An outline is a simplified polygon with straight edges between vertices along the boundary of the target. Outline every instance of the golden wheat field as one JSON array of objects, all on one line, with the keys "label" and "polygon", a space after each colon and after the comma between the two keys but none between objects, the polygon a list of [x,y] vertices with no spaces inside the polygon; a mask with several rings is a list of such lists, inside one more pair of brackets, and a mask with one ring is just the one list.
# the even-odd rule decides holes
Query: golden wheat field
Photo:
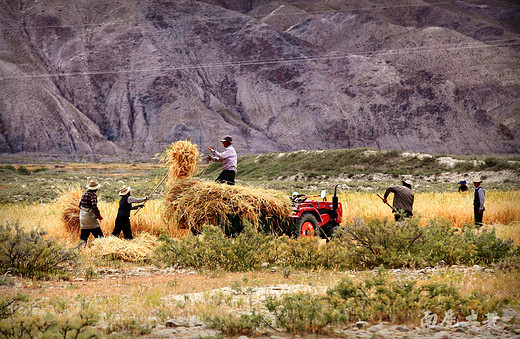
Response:
[{"label": "golden wheat field", "polygon": [[[0,206],[0,223],[18,221],[24,228],[29,229],[39,225],[52,236],[71,246],[76,245],[79,238],[79,234],[69,232],[62,221],[63,204],[58,201],[56,203],[38,204],[10,204]],[[421,218],[423,224],[434,218],[445,218],[451,221],[454,227],[460,227],[464,225],[473,223],[472,194],[462,194],[455,192],[447,193],[419,193],[415,194],[414,215]],[[520,244],[520,191],[488,191],[486,195],[486,210],[484,214],[484,223],[490,227],[494,226],[500,236],[513,239],[516,244]],[[375,193],[346,192],[339,195],[340,201],[343,205],[343,224],[351,222],[356,218],[393,218],[390,208],[381,202]],[[188,233],[185,229],[177,229],[175,225],[167,224],[163,221],[164,203],[162,199],[155,199],[147,202],[145,207],[136,214],[132,212],[131,218],[133,233],[138,236],[143,233],[151,234],[156,236],[164,234],[175,236],[182,236]],[[106,235],[110,234],[113,229],[118,207],[118,202],[106,202],[101,199],[98,206],[104,218],[101,222],[101,228]]]}]

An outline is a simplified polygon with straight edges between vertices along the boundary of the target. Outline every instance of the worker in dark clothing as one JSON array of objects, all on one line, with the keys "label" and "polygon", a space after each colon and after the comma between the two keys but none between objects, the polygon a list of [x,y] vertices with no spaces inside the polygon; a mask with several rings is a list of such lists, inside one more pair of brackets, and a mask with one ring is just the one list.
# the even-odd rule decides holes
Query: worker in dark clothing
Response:
[{"label": "worker in dark clothing", "polygon": [[460,185],[458,189],[458,192],[467,192],[469,189],[467,185],[466,184],[466,180],[462,180],[457,183]]},{"label": "worker in dark clothing", "polygon": [[104,235],[100,225],[100,221],[103,220],[97,205],[97,191],[101,186],[95,179],[89,179],[89,183],[85,187],[87,190],[82,196],[79,206],[80,210],[79,218],[80,224],[80,241],[77,247],[79,249],[85,245],[91,233],[92,233],[95,238],[103,237]]},{"label": "worker in dark clothing", "polygon": [[484,189],[481,186],[481,184],[482,180],[477,178],[473,182],[475,187],[474,196],[474,213],[475,225],[480,226],[482,226],[483,214],[483,213],[485,209],[484,205],[485,197]]},{"label": "worker in dark clothing", "polygon": [[148,197],[136,198],[131,196],[131,186],[123,186],[119,192],[120,197],[118,212],[115,222],[115,226],[112,235],[118,237],[122,230],[125,239],[129,240],[133,239],[130,221],[130,216],[131,210],[135,210],[144,206],[143,204],[134,206],[131,205],[134,203],[142,203],[148,200]]},{"label": "worker in dark clothing", "polygon": [[394,193],[393,204],[393,211],[396,222],[404,218],[409,218],[413,216],[414,191],[413,193],[410,180],[402,180],[402,186],[394,186],[388,187],[384,194],[383,198],[383,202],[387,203],[387,198],[390,193]]}]

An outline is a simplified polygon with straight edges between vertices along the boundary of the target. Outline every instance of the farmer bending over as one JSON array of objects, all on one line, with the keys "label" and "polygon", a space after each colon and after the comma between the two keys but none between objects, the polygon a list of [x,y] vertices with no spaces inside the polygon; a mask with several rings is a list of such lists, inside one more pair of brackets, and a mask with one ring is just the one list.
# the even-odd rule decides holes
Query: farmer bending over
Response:
[{"label": "farmer bending over", "polygon": [[208,147],[212,154],[207,156],[206,159],[208,161],[223,162],[223,169],[215,181],[219,183],[226,183],[230,185],[235,185],[235,178],[237,170],[237,154],[235,150],[232,145],[232,136],[225,136],[220,140],[225,148],[224,152],[218,152]]},{"label": "farmer bending over", "polygon": [[404,218],[408,218],[413,216],[412,209],[413,211],[414,196],[414,192],[412,191],[411,180],[402,180],[402,186],[394,186],[388,187],[384,194],[383,202],[387,203],[387,198],[390,193],[394,193],[393,206],[393,211],[396,222]]},{"label": "farmer bending over", "polygon": [[81,233],[80,234],[80,241],[77,248],[80,248],[87,243],[87,241],[91,233],[96,238],[105,236],[104,235],[100,227],[100,220],[104,220],[103,219],[97,206],[97,191],[101,185],[95,180],[91,179],[85,187],[88,190],[83,194],[79,205],[80,209],[80,214],[79,216]]},{"label": "farmer bending over", "polygon": [[118,212],[115,222],[115,227],[111,235],[118,237],[122,230],[125,239],[129,240],[133,239],[130,221],[130,214],[131,210],[135,210],[144,206],[144,204],[133,206],[132,207],[132,203],[141,203],[147,201],[149,197],[138,198],[132,197],[130,193],[132,188],[129,186],[123,186],[119,192],[120,197]]}]

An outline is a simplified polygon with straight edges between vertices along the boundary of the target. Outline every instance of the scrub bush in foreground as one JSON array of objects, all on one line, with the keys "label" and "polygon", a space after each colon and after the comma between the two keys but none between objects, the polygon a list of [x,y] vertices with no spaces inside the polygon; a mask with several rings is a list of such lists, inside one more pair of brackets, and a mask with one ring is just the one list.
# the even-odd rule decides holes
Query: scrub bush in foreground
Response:
[{"label": "scrub bush in foreground", "polygon": [[54,239],[45,237],[46,233],[40,229],[34,229],[30,231],[26,231],[20,227],[18,223],[8,223],[4,225],[0,225],[0,273],[4,273],[8,272],[12,274],[32,278],[44,278],[49,276],[63,273],[65,267],[76,263],[77,253],[73,250],[64,248]]},{"label": "scrub bush in foreground", "polygon": [[220,313],[212,315],[205,315],[205,321],[209,327],[221,330],[224,334],[232,335],[261,333],[266,328],[273,328],[282,332],[297,333],[312,333],[331,334],[339,326],[349,325],[358,321],[367,321],[371,323],[388,322],[394,324],[418,324],[426,314],[435,314],[441,324],[444,320],[444,326],[449,327],[473,314],[477,315],[477,321],[484,321],[487,314],[495,313],[500,314],[504,308],[513,304],[512,300],[491,295],[482,292],[462,293],[459,287],[450,283],[443,283],[430,280],[425,281],[413,278],[394,280],[385,269],[378,269],[375,273],[357,282],[346,278],[327,290],[326,294],[316,294],[311,292],[284,294],[278,297],[270,295],[263,302],[267,313],[254,311],[250,314],[242,314],[238,316],[232,314],[224,315]]},{"label": "scrub bush in foreground", "polygon": [[488,231],[469,225],[461,229],[452,227],[449,221],[439,220],[432,220],[425,226],[419,226],[419,219],[415,218],[401,222],[376,219],[370,221],[358,220],[340,228],[333,239],[328,244],[315,238],[292,238],[285,236],[275,237],[258,233],[248,224],[241,234],[233,238],[227,238],[219,227],[205,226],[202,236],[190,236],[180,239],[163,238],[162,244],[155,253],[159,261],[172,266],[176,264],[187,267],[210,269],[218,268],[228,271],[244,271],[258,269],[264,263],[294,269],[370,269],[381,266],[392,268],[410,267],[417,268],[436,265],[440,262],[450,265],[455,264],[471,265],[478,264],[490,265],[496,262],[502,262],[518,253],[511,240],[504,240],[496,236],[494,230]]}]

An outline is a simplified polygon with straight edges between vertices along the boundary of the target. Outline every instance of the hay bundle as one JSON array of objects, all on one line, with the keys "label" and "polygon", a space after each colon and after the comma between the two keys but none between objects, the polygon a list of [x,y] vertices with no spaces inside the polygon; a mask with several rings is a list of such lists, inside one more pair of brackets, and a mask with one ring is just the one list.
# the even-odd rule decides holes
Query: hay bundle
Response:
[{"label": "hay bundle", "polygon": [[155,248],[157,239],[153,236],[146,233],[142,233],[137,237],[130,241],[113,236],[101,238],[96,238],[91,242],[92,246],[85,250],[90,252],[93,256],[112,259],[120,259],[125,261],[134,262],[141,261],[149,258],[154,248]]},{"label": "hay bundle", "polygon": [[181,229],[193,229],[200,230],[204,224],[210,224],[217,225],[231,216],[238,216],[243,220],[247,220],[258,226],[262,216],[266,217],[285,218],[291,211],[288,199],[278,191],[246,187],[237,185],[233,186],[219,184],[212,182],[199,181],[194,179],[172,181],[165,200],[165,220],[170,225],[174,225]]},{"label": "hay bundle", "polygon": [[175,180],[189,178],[194,175],[198,168],[197,163],[199,159],[199,152],[196,145],[191,143],[190,141],[180,141],[171,144],[166,150],[165,154],[160,160],[166,164],[168,171],[168,186],[170,186]]},{"label": "hay bundle", "polygon": [[68,187],[60,189],[60,195],[56,202],[57,208],[61,213],[60,217],[66,232],[79,235],[80,231],[80,227],[79,214],[80,212],[79,205],[83,192],[83,190],[78,186],[74,187]]}]

